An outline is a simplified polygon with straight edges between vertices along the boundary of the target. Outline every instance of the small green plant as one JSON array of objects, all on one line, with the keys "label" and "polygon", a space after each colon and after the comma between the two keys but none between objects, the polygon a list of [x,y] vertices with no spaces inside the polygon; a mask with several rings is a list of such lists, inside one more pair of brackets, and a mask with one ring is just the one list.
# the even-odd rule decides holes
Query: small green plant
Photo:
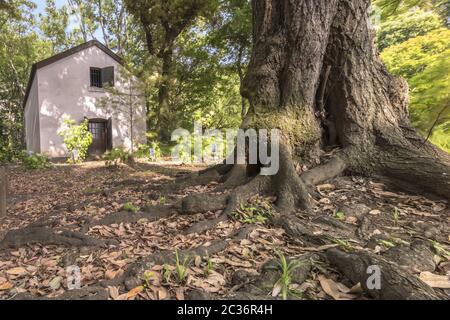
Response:
[{"label": "small green plant", "polygon": [[139,210],[140,209],[132,204],[133,203],[128,202],[124,204],[122,208],[125,212],[126,211],[134,213],[137,213]]},{"label": "small green plant", "polygon": [[166,202],[166,197],[164,196],[160,196],[159,201],[158,201],[160,205],[165,205],[167,201]]},{"label": "small green plant", "polygon": [[122,147],[116,147],[118,148],[113,148],[111,151],[104,155],[105,165],[109,167],[113,166],[117,167],[120,163],[127,163],[130,159],[130,154]]},{"label": "small green plant", "polygon": [[89,146],[92,144],[93,138],[92,134],[88,128],[88,120],[83,121],[80,125],[77,125],[75,121],[68,118],[64,120],[64,128],[57,133],[63,138],[63,142],[70,154],[69,163],[80,163],[86,159],[87,154]]},{"label": "small green plant", "polygon": [[354,248],[350,243],[348,240],[342,239],[333,239],[334,243],[335,243],[341,247],[341,249],[348,252],[348,251],[352,251]]},{"label": "small green plant", "polygon": [[214,264],[212,260],[209,256],[208,254],[207,257],[207,262],[205,266],[205,275],[208,276],[209,276],[214,269]]},{"label": "small green plant", "polygon": [[232,213],[232,217],[235,219],[248,224],[263,224],[273,217],[274,213],[271,203],[265,199],[255,199],[252,204],[246,205],[241,204],[239,209]]},{"label": "small green plant", "polygon": [[25,168],[29,170],[33,170],[49,168],[52,166],[50,161],[48,157],[46,155],[34,153],[29,153],[25,151],[21,154],[20,158],[22,163]]},{"label": "small green plant", "polygon": [[399,223],[401,213],[399,209],[395,207],[392,214],[393,216],[393,218],[394,226],[397,227]]},{"label": "small green plant", "polygon": [[150,284],[151,279],[155,277],[155,273],[153,271],[149,271],[144,273],[144,287],[146,288],[150,288],[151,284],[151,282]]},{"label": "small green plant", "polygon": [[286,257],[280,252],[276,252],[279,258],[278,265],[280,269],[280,278],[277,282],[275,286],[277,286],[280,288],[283,301],[286,300],[291,296],[298,296],[299,292],[296,291],[291,288],[292,282],[292,273],[302,265],[297,261],[287,261]]},{"label": "small green plant", "polygon": [[178,250],[176,250],[175,253],[176,262],[175,269],[175,273],[177,277],[177,279],[179,283],[183,283],[186,281],[188,273],[187,272],[187,267],[189,263],[189,258],[188,256],[184,257],[183,261],[181,261],[179,255]]},{"label": "small green plant", "polygon": [[382,245],[387,248],[392,248],[396,247],[396,244],[390,241],[384,240],[380,240],[379,239],[378,244]]},{"label": "small green plant", "polygon": [[445,249],[443,245],[436,241],[431,241],[434,249],[437,254],[441,256],[442,256],[448,260],[450,260],[450,252]]},{"label": "small green plant", "polygon": [[165,264],[163,268],[163,277],[166,284],[170,283],[171,279],[172,273],[171,269],[169,265]]},{"label": "small green plant", "polygon": [[345,213],[341,211],[337,211],[339,212],[336,212],[335,217],[336,219],[341,220],[345,220],[346,215],[345,214]]}]

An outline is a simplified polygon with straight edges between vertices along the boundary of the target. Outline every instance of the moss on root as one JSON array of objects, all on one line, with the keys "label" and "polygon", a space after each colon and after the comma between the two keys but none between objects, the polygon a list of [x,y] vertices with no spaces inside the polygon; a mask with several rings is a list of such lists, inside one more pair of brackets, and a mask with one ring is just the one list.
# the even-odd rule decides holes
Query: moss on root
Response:
[{"label": "moss on root", "polygon": [[249,114],[245,120],[243,128],[246,129],[267,129],[269,132],[273,129],[279,129],[281,132],[281,139],[285,145],[289,148],[292,154],[301,155],[308,154],[310,150],[316,146],[321,139],[321,134],[320,127],[317,123],[317,119],[313,113],[297,107],[289,107],[281,111],[279,110],[275,110],[268,112],[259,112],[255,114]]}]

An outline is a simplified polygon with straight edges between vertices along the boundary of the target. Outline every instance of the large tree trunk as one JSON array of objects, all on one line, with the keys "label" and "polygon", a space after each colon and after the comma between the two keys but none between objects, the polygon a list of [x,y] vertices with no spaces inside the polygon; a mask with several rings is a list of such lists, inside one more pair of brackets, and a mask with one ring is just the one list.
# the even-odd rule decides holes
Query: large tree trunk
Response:
[{"label": "large tree trunk", "polygon": [[337,144],[343,149],[332,163],[316,169],[305,175],[304,182],[315,183],[338,174],[345,169],[352,173],[368,175],[384,175],[396,180],[410,182],[426,190],[448,198],[450,194],[450,183],[449,156],[427,143],[420,138],[410,124],[407,110],[408,90],[406,82],[389,74],[379,58],[369,17],[370,0],[256,0],[252,2],[254,18],[254,45],[253,54],[243,88],[243,95],[249,99],[251,106],[243,125],[244,128],[281,129],[283,143],[294,161],[307,162],[315,157],[321,148]]}]

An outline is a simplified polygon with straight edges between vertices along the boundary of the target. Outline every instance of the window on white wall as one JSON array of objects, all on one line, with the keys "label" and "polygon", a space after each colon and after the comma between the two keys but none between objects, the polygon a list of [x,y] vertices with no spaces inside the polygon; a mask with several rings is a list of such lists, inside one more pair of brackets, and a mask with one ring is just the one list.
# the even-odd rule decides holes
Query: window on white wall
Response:
[{"label": "window on white wall", "polygon": [[102,88],[103,86],[102,77],[102,73],[100,68],[95,68],[91,67],[90,70],[90,86],[93,87]]},{"label": "window on white wall", "polygon": [[93,87],[100,88],[109,87],[113,87],[114,85],[114,68],[112,65],[111,67],[101,68],[90,67],[90,86]]}]

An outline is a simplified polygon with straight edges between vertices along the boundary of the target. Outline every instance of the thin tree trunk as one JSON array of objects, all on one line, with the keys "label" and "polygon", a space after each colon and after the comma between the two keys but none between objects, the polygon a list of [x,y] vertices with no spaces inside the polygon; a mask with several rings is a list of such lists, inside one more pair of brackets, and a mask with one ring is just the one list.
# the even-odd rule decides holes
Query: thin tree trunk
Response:
[{"label": "thin tree trunk", "polygon": [[160,141],[166,142],[170,141],[170,134],[169,130],[170,126],[170,104],[169,100],[172,63],[173,61],[173,49],[169,49],[163,53],[162,60],[162,73],[161,75],[162,79],[158,89],[158,94],[157,121],[156,130]]},{"label": "thin tree trunk", "polygon": [[5,217],[6,215],[6,211],[7,191],[7,176],[6,169],[4,166],[0,166],[0,217]]}]

